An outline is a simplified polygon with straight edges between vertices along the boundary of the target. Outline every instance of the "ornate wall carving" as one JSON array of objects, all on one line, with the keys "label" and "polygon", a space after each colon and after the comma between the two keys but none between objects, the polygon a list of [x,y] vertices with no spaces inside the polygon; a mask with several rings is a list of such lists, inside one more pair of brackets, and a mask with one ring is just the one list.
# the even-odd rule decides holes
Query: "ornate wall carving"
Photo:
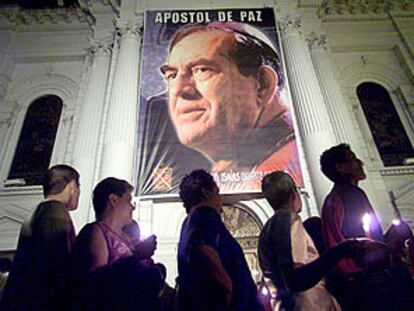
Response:
[{"label": "ornate wall carving", "polygon": [[0,10],[0,22],[5,22],[9,23],[15,27],[25,25],[32,25],[39,24],[37,25],[67,23],[65,24],[76,23],[84,23],[88,21],[87,16],[83,11],[77,8],[61,8],[55,9],[33,10],[24,10],[20,8],[13,8],[9,9],[4,9]]}]

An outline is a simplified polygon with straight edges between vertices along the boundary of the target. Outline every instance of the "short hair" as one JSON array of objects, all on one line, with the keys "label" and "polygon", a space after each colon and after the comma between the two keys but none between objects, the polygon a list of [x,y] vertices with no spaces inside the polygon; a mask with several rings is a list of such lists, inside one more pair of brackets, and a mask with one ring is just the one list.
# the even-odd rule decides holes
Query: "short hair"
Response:
[{"label": "short hair", "polygon": [[203,194],[202,189],[212,190],[216,185],[213,177],[207,172],[205,170],[199,169],[200,170],[195,170],[190,173],[183,178],[179,186],[179,195],[186,209],[187,213],[190,211],[191,207],[199,203],[205,199],[205,195]]},{"label": "short hair", "polygon": [[250,25],[236,22],[229,22],[221,23],[217,22],[208,24],[194,25],[182,28],[175,34],[170,44],[169,51],[170,53],[176,44],[189,35],[198,32],[214,30],[220,30],[225,32],[234,34],[236,44],[229,54],[229,55],[236,65],[240,73],[245,76],[252,76],[256,77],[260,66],[267,65],[273,68],[276,72],[278,76],[278,91],[284,87],[284,78],[282,73],[282,69],[280,57],[277,51],[267,36],[258,29]]},{"label": "short hair", "polygon": [[107,206],[107,201],[110,195],[110,194],[114,194],[118,196],[122,196],[125,193],[133,191],[134,187],[126,181],[112,177],[108,177],[99,182],[96,186],[93,191],[93,205],[95,213],[96,218],[99,219],[105,211]]},{"label": "short hair", "polygon": [[67,184],[73,180],[74,180],[79,187],[79,173],[72,167],[68,165],[64,164],[60,164],[51,167],[44,176],[42,184],[43,188],[43,193],[46,198],[49,195],[59,194],[63,191]]},{"label": "short hair", "polygon": [[341,179],[341,174],[337,171],[336,165],[341,163],[345,163],[349,160],[346,157],[347,151],[351,151],[350,145],[343,143],[334,146],[327,150],[323,152],[320,158],[320,163],[321,169],[325,176],[335,183]]},{"label": "short hair", "polygon": [[296,185],[294,181],[290,175],[282,171],[275,171],[265,176],[262,180],[262,192],[264,196],[273,209],[276,210],[280,208],[287,203],[296,189]]}]

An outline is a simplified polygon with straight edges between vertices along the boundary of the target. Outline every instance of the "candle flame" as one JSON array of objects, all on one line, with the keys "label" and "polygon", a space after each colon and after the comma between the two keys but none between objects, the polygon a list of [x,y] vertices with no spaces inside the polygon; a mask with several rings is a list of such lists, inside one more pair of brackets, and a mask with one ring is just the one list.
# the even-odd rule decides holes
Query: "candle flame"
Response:
[{"label": "candle flame", "polygon": [[395,219],[393,219],[392,222],[393,225],[398,226],[401,224],[401,220],[397,218]]},{"label": "candle flame", "polygon": [[370,214],[369,213],[365,213],[362,218],[362,220],[363,228],[365,232],[369,232],[370,231],[370,227],[371,221],[372,219]]},{"label": "candle flame", "polygon": [[269,291],[267,287],[265,286],[264,285],[261,289],[261,293],[263,296],[267,296],[269,293]]}]

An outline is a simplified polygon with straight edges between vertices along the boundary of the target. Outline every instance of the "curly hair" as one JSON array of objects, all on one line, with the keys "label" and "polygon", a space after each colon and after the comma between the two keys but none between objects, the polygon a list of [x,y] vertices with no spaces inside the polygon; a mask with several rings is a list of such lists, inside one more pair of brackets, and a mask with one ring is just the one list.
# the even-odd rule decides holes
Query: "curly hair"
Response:
[{"label": "curly hair", "polygon": [[195,170],[190,173],[183,178],[179,186],[179,195],[188,214],[191,207],[199,203],[205,199],[205,195],[203,194],[202,189],[211,190],[216,186],[216,184],[213,177],[207,172],[205,170],[199,169],[200,170]]},{"label": "curly hair", "polygon": [[348,144],[343,143],[338,145],[334,146],[327,150],[323,152],[320,158],[320,163],[321,169],[325,176],[335,183],[340,180],[341,176],[336,167],[337,164],[344,163],[348,162],[346,156],[347,152],[352,150]]}]

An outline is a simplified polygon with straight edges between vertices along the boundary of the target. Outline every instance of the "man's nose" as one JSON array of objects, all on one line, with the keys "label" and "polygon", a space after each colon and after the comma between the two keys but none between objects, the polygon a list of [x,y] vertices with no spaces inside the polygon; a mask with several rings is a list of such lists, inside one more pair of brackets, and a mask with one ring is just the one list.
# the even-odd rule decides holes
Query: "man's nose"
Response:
[{"label": "man's nose", "polygon": [[184,73],[177,73],[177,77],[175,79],[170,85],[170,91],[172,91],[173,95],[177,97],[183,97],[194,95],[197,91],[196,92],[196,87],[194,81],[194,79],[191,74],[187,72],[182,72]]}]

